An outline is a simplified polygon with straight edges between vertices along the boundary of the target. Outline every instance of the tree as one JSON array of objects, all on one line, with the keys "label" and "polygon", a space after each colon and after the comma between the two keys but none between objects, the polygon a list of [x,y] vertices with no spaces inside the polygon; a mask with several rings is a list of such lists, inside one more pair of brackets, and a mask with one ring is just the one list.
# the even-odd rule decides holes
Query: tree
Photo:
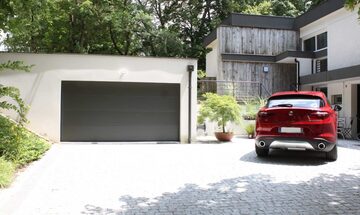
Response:
[{"label": "tree", "polygon": [[[353,10],[355,10],[358,5],[359,7],[360,1],[360,0],[347,0],[345,1],[345,5],[348,9]],[[358,9],[359,18],[360,20],[360,6]]]},{"label": "tree", "polygon": [[240,120],[240,107],[234,97],[226,95],[220,95],[212,93],[206,93],[204,96],[205,100],[201,104],[199,115],[198,119],[199,123],[204,123],[206,119],[209,119],[210,121],[217,122],[219,127],[221,127],[223,133],[226,133],[226,125],[230,122],[234,122],[238,123]]},{"label": "tree", "polygon": [[285,16],[296,16],[304,12],[312,5],[318,4],[324,0],[185,0],[181,1],[171,0],[48,0],[2,0],[0,4],[0,27],[8,36],[5,41],[8,50],[18,52],[67,53],[109,54],[118,55],[187,57],[199,58],[199,69],[205,69],[205,58],[207,51],[202,44],[205,37],[223,20],[232,12]]},{"label": "tree", "polygon": [[[26,115],[28,108],[24,101],[21,98],[19,89],[18,89],[14,87],[4,86],[0,84],[0,109],[11,110],[12,110],[16,111],[19,115],[19,124],[21,125],[26,122],[27,122],[26,117]],[[32,66],[28,66],[23,64],[23,62],[19,61],[8,61],[8,62],[0,64],[0,73],[5,71],[8,70],[15,70],[29,72]],[[14,100],[15,104],[12,102],[7,100],[7,98],[10,98],[13,102]]]}]

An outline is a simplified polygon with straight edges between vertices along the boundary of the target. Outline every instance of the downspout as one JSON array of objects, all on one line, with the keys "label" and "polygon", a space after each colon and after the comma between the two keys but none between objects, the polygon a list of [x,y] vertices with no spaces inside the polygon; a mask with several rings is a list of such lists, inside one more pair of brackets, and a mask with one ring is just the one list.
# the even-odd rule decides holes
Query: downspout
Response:
[{"label": "downspout", "polygon": [[300,63],[297,58],[295,58],[295,62],[297,66],[296,67],[296,91],[299,91],[300,83]]},{"label": "downspout", "polygon": [[188,99],[189,97],[188,104],[188,143],[190,144],[192,141],[192,129],[191,125],[192,119],[192,74],[194,70],[194,66],[189,64],[187,68],[189,76],[189,92]]}]

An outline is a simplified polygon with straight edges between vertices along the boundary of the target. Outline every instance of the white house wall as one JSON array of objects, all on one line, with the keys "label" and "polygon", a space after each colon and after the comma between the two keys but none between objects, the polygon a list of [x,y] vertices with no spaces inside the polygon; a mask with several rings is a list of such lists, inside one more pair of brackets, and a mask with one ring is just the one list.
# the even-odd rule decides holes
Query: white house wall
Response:
[{"label": "white house wall", "polygon": [[218,70],[219,64],[219,49],[217,40],[214,41],[207,47],[213,49],[208,53],[206,55],[206,73],[207,77],[217,77]]},{"label": "white house wall", "polygon": [[[328,91],[328,98],[331,103],[333,103],[332,98],[332,96],[337,95],[342,95],[342,109],[339,113],[339,117],[355,117],[357,113],[357,100],[360,99],[358,94],[357,96],[357,84],[360,84],[360,80],[359,78],[357,79],[353,79],[324,83],[320,83],[316,85],[306,85],[301,86],[302,91],[303,90],[311,90],[312,86],[315,87],[321,86],[322,87],[327,87]],[[355,129],[356,128],[356,124],[354,124]],[[356,120],[353,122],[356,123]]]},{"label": "white house wall", "polygon": [[334,23],[328,27],[329,37],[329,48],[328,52],[329,62],[329,70],[339,69],[340,68],[352,66],[360,64],[360,22],[358,19],[358,15],[355,11],[342,19]]},{"label": "white house wall", "polygon": [[[30,121],[28,127],[34,131],[49,138],[54,141],[60,141],[60,133],[61,81],[93,81],[126,82],[173,83],[180,83],[181,87],[180,104],[180,138],[181,142],[186,142],[188,137],[188,98],[189,82],[188,78],[187,65],[194,65],[195,69],[192,78],[192,134],[192,138],[195,138],[196,128],[196,112],[197,78],[196,74],[197,68],[197,61],[192,59],[156,58],[108,56],[94,55],[58,54],[20,54],[0,53],[0,62],[19,60],[29,64],[35,65],[30,73],[18,72],[7,72],[1,75],[0,83],[4,85],[14,86],[19,88],[22,96],[31,107],[27,116]],[[17,117],[12,113],[4,112],[15,119]]]},{"label": "white house wall", "polygon": [[360,64],[360,40],[357,38],[360,38],[360,22],[358,18],[358,14],[356,10],[352,12],[343,8],[310,24],[300,29],[300,36],[303,40],[303,41],[313,36],[317,35],[326,31],[328,32],[328,70],[333,70],[341,68],[348,67]]},{"label": "white house wall", "polygon": [[300,63],[300,76],[302,76],[311,75],[312,73],[312,59],[298,59]]}]

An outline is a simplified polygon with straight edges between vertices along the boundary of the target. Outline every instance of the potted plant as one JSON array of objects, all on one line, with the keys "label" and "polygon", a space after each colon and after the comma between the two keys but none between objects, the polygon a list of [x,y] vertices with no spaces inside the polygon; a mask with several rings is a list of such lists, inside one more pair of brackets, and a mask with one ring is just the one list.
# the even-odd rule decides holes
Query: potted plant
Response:
[{"label": "potted plant", "polygon": [[201,104],[199,115],[198,119],[199,123],[204,123],[206,119],[209,119],[210,121],[217,122],[219,127],[223,130],[220,132],[215,132],[216,138],[220,141],[230,141],[233,137],[233,132],[228,131],[226,128],[227,123],[232,122],[238,123],[240,119],[240,108],[235,98],[231,96],[225,95],[220,95],[212,93],[206,93],[204,96],[205,100]]},{"label": "potted plant", "polygon": [[246,123],[243,127],[246,132],[249,139],[253,139],[255,135],[255,122],[250,122]]},{"label": "potted plant", "polygon": [[255,98],[257,99],[253,99],[245,101],[241,106],[240,104],[242,118],[241,123],[242,128],[244,129],[247,135],[250,139],[254,138],[255,134],[255,121],[257,113],[260,108],[266,104],[266,100],[261,98]]}]

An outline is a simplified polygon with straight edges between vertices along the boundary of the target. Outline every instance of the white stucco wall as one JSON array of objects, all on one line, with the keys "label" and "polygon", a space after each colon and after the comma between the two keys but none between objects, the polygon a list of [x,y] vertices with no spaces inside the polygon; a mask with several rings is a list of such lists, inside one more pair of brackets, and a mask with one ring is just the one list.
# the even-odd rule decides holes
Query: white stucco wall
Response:
[{"label": "white stucco wall", "polygon": [[218,69],[219,65],[219,49],[217,40],[215,40],[208,46],[206,47],[213,49],[208,53],[206,55],[206,76],[209,77],[217,77]]},{"label": "white stucco wall", "polygon": [[298,59],[300,63],[300,76],[304,76],[309,75],[312,73],[312,59]]},{"label": "white stucco wall", "polygon": [[327,85],[328,89],[328,99],[329,99],[331,103],[332,101],[332,96],[337,95],[342,95],[343,97],[344,86],[344,82],[336,82],[334,83],[330,83]]},{"label": "white stucco wall", "polygon": [[344,17],[344,19],[339,20],[328,27],[329,35],[329,47],[328,51],[329,65],[329,70],[339,69],[340,68],[352,66],[360,64],[360,22],[358,19],[358,15],[356,12],[352,12],[352,13]]},{"label": "white stucco wall", "polygon": [[[0,84],[18,87],[22,96],[31,107],[27,116],[30,121],[28,125],[30,129],[55,141],[60,141],[60,123],[61,81],[65,80],[80,81],[100,81],[123,82],[141,82],[164,83],[180,83],[181,87],[180,104],[180,142],[187,142],[188,134],[188,98],[189,82],[188,78],[187,65],[194,65],[195,69],[192,78],[192,137],[194,140],[196,133],[196,123],[197,77],[196,73],[197,69],[197,61],[192,59],[130,57],[91,55],[61,54],[20,54],[0,53],[0,62],[5,62],[9,60],[20,60],[26,63],[35,65],[31,73],[15,72],[8,72],[1,74]],[[16,118],[16,115],[8,113],[12,118]]]},{"label": "white stucco wall", "polygon": [[[335,95],[342,95],[342,109],[339,113],[339,117],[346,117],[347,119],[351,118],[355,118],[357,114],[357,101],[360,97],[357,93],[357,85],[360,84],[360,78],[355,78],[351,79],[336,81],[325,83],[318,83],[320,84],[313,86],[316,87],[327,87],[328,91],[328,98],[331,103],[332,101],[332,96]],[[303,90],[311,90],[312,85],[302,85],[301,88]],[[354,129],[353,131],[355,135],[357,123],[355,119],[353,125]]]},{"label": "white stucco wall", "polygon": [[358,18],[357,10],[350,11],[343,8],[336,11],[300,29],[300,36],[303,40],[303,41],[313,36],[317,35],[326,31],[328,32],[328,70],[331,70],[358,65],[360,64],[360,40],[357,38],[360,38],[360,22]]}]

